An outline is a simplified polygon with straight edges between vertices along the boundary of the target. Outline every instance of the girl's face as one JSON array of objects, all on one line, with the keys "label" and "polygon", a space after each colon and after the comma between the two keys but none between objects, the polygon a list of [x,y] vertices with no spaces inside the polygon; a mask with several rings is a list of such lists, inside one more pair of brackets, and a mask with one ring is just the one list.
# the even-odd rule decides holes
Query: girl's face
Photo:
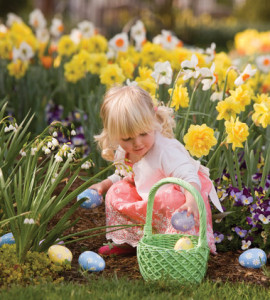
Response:
[{"label": "girl's face", "polygon": [[139,159],[143,157],[152,147],[154,145],[155,139],[155,132],[154,130],[149,132],[144,132],[134,137],[130,137],[120,138],[118,142],[121,147],[129,154]]}]

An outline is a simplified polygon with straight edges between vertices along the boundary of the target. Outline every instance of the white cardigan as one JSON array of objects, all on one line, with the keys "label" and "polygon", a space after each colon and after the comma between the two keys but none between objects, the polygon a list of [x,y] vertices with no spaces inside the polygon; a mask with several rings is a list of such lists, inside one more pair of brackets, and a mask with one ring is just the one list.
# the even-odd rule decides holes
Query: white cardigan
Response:
[{"label": "white cardigan", "polygon": [[[134,179],[137,191],[143,200],[147,200],[149,192],[153,185],[163,178],[170,177],[176,177],[191,183],[196,183],[201,187],[200,181],[198,175],[198,170],[209,176],[209,169],[201,165],[199,161],[193,159],[183,145],[177,140],[164,137],[160,132],[156,132],[156,136],[154,145],[142,159],[133,164]],[[222,212],[222,208],[214,187],[212,182],[212,188],[209,195],[211,200],[216,207]],[[124,163],[125,159],[125,151],[119,146],[116,152],[114,162]],[[114,174],[108,177],[113,183],[114,183],[122,179],[119,175]]]}]

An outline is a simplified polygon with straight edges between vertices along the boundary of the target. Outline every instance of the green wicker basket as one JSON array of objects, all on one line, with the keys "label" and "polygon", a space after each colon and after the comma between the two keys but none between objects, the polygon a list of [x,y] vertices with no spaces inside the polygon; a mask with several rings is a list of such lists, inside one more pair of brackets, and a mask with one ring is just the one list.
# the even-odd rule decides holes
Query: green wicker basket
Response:
[{"label": "green wicker basket", "polygon": [[[190,283],[200,283],[204,277],[206,273],[209,254],[209,249],[206,236],[206,211],[203,199],[198,191],[190,184],[178,178],[169,177],[161,180],[153,186],[150,192],[147,207],[146,223],[144,227],[144,234],[137,247],[137,257],[140,271],[143,277],[147,281],[157,281],[155,280],[177,281],[183,284]],[[176,184],[181,186],[190,192],[194,197],[198,206],[200,218],[200,223],[199,236],[196,236],[184,234],[152,234],[152,213],[155,195],[159,187],[165,184]],[[174,251],[174,244],[182,237],[189,237],[194,245],[194,248],[188,250]]]}]

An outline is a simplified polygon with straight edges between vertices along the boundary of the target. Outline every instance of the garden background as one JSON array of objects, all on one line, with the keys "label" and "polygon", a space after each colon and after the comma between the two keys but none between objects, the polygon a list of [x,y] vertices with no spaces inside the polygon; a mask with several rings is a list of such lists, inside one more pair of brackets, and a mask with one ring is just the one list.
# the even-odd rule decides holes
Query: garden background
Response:
[{"label": "garden background", "polygon": [[[270,201],[269,196],[270,174],[270,128],[270,37],[269,26],[270,4],[266,1],[175,1],[171,0],[157,1],[94,1],[40,1],[0,1],[0,121],[0,214],[1,236],[11,231],[15,240],[15,247],[1,247],[1,266],[8,256],[14,257],[3,272],[1,285],[6,286],[16,282],[27,283],[49,278],[57,281],[59,272],[68,272],[68,266],[51,266],[45,254],[49,247],[61,239],[77,253],[90,247],[94,251],[105,241],[104,236],[87,238],[92,229],[104,231],[104,205],[86,212],[75,199],[89,185],[104,178],[113,171],[114,166],[102,160],[93,137],[101,131],[101,121],[99,115],[100,104],[107,89],[115,84],[138,85],[149,92],[157,105],[170,106],[174,111],[177,125],[175,129],[176,138],[184,144],[192,156],[208,167],[225,213],[220,213],[213,205],[213,222],[217,247],[220,253],[239,254],[247,249],[257,247],[263,249],[269,257],[270,245]],[[270,282],[266,268],[263,273],[252,273],[255,282]],[[34,263],[24,267],[32,252],[42,254],[30,260]],[[47,264],[43,274],[37,272],[39,264]],[[116,269],[114,260],[109,268]],[[237,275],[246,273],[238,269]],[[140,276],[135,272],[134,278]]]}]

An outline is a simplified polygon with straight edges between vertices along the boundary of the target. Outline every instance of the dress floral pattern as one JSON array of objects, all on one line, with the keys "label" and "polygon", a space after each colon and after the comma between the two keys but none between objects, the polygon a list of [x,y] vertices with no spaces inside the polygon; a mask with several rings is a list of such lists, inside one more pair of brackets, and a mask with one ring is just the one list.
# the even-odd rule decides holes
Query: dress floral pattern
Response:
[{"label": "dress floral pattern", "polygon": [[[113,184],[106,194],[106,221],[107,225],[139,224],[145,224],[146,213],[147,209],[147,200],[142,199],[137,192],[135,184],[133,180],[129,178],[128,180],[124,179]],[[178,185],[167,184],[160,187],[157,192],[155,197],[153,211],[153,229],[155,233],[169,234],[178,233],[182,233],[171,226],[171,217],[186,201],[185,196]],[[205,204],[207,215],[207,236],[208,244],[212,253],[216,253],[216,249],[212,225],[212,215],[208,197],[210,191],[212,186],[212,182],[206,175],[199,171],[198,175],[201,182],[201,194]],[[132,227],[107,233],[106,238],[117,244],[127,243],[135,248],[143,235],[143,227]],[[193,228],[184,234],[199,235],[199,224],[196,224]]]}]

